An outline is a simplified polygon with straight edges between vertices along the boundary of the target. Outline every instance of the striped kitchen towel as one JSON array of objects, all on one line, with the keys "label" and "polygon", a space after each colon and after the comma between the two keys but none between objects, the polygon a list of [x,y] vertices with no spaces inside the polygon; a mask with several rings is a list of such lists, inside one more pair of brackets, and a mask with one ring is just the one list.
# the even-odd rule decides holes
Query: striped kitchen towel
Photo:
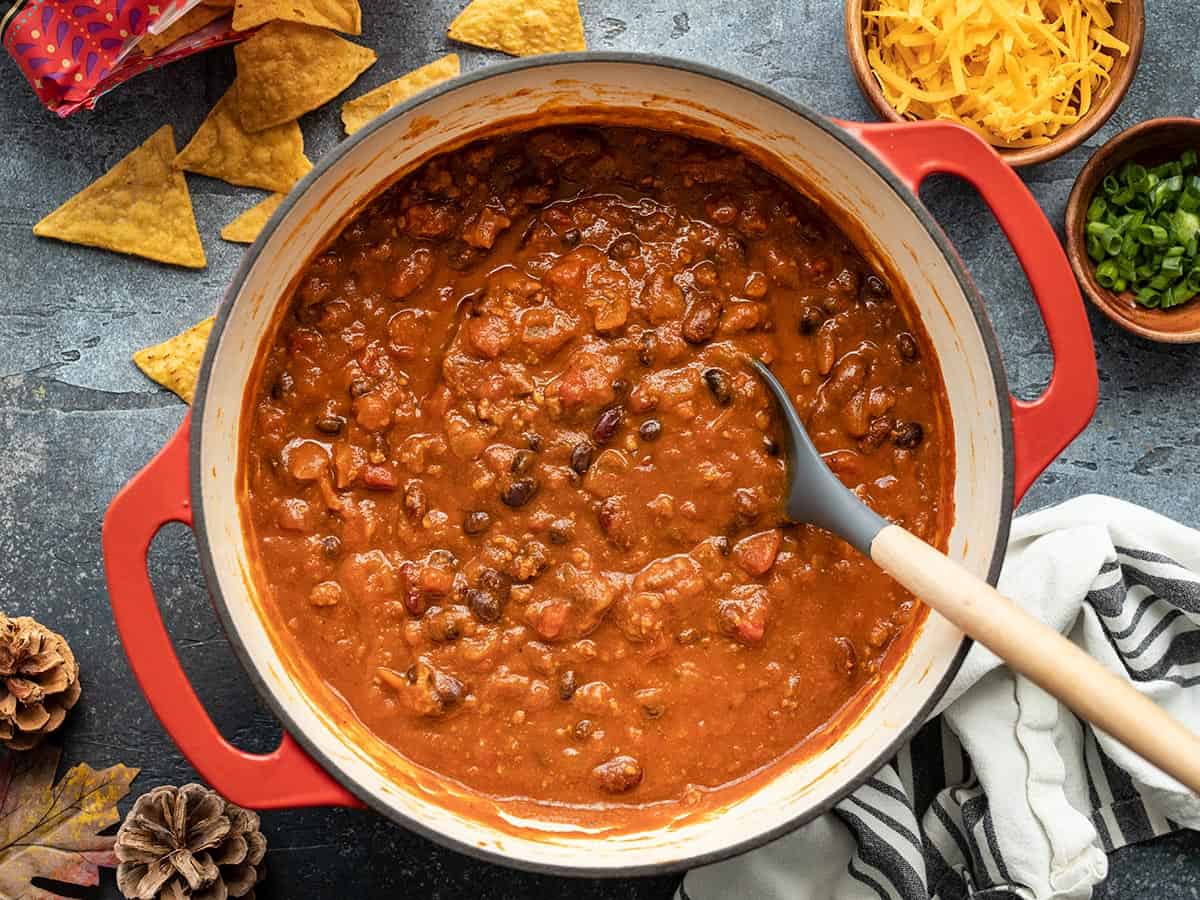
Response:
[{"label": "striped kitchen towel", "polygon": [[[918,900],[1087,898],[1107,873],[1107,852],[1183,827],[1200,828],[1200,799],[1079,719],[1030,682],[1014,675],[989,652],[976,645],[934,717],[888,766],[822,818],[756,852],[687,873],[678,900]],[[1015,520],[999,589],[1062,632],[1192,728],[1200,732],[1200,533],[1142,508],[1108,497],[1086,496]]]}]

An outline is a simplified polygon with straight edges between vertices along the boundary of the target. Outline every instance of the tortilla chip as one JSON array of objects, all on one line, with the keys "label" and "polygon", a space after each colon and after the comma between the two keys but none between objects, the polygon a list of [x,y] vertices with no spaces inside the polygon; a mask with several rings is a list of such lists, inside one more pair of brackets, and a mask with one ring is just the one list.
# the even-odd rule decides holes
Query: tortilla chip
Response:
[{"label": "tortilla chip", "polygon": [[108,172],[37,223],[33,229],[34,235],[140,256],[161,262],[202,269],[206,263],[186,182],[182,173],[171,167],[176,152],[172,126],[164,125],[139,147],[127,155]]},{"label": "tortilla chip", "polygon": [[458,54],[449,54],[376,88],[361,96],[349,101],[342,106],[341,117],[347,135],[352,134],[381,114],[401,102],[431,86],[458,75],[461,71]]},{"label": "tortilla chip", "polygon": [[275,21],[266,25],[234,49],[239,74],[236,81],[238,109],[242,126],[247,132],[257,132],[292,120],[334,98],[357,79],[377,58],[374,51],[348,41],[325,29],[284,21]]},{"label": "tortilla chip", "polygon": [[221,229],[220,236],[226,241],[250,244],[254,242],[262,229],[286,196],[281,193],[275,193],[244,212]]},{"label": "tortilla chip", "polygon": [[286,192],[313,167],[304,154],[304,140],[299,124],[293,121],[251,134],[243,131],[237,109],[237,86],[235,82],[212,109],[193,137],[175,159],[174,164],[177,168],[221,179],[231,184]]},{"label": "tortilla chip", "polygon": [[246,31],[273,20],[284,20],[328,28],[344,33],[357,35],[361,33],[361,11],[358,0],[237,0],[234,7],[233,28],[239,31]]},{"label": "tortilla chip", "polygon": [[524,56],[587,49],[582,20],[577,0],[473,0],[450,25],[448,36],[457,41],[503,52],[516,56]]},{"label": "tortilla chip", "polygon": [[210,317],[162,343],[137,351],[133,356],[133,360],[143,373],[156,382],[172,391],[188,403],[192,402],[204,352],[215,317]]},{"label": "tortilla chip", "polygon": [[200,29],[226,14],[227,10],[204,5],[198,5],[187,12],[161,33],[156,35],[148,32],[142,37],[137,46],[144,56],[150,57],[165,49],[180,39]]}]

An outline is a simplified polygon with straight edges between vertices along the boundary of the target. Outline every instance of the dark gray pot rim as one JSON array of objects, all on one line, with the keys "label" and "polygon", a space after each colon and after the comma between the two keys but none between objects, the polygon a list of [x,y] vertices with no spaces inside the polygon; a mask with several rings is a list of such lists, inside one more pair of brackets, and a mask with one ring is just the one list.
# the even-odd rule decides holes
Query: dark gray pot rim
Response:
[{"label": "dark gray pot rim", "polygon": [[454,839],[388,807],[386,803],[363,788],[300,729],[283,703],[279,701],[235,628],[218,580],[202,498],[200,467],[208,381],[213,360],[235,300],[274,229],[297,201],[358,142],[435,98],[465,85],[516,71],[587,64],[632,64],[678,70],[707,77],[752,92],[817,126],[863,160],[911,210],[932,237],[962,288],[983,340],[996,389],[1004,461],[1002,509],[987,580],[995,585],[1003,562],[1013,513],[1014,467],[1012,423],[1004,361],[983,300],[951,242],[916,195],[864,145],[826,117],[761,84],[717,68],[664,55],[623,52],[588,52],[542,56],[489,66],[438,85],[393,108],[324,155],[310,173],[290,192],[244,257],[218,309],[197,384],[190,437],[190,485],[194,515],[194,528],[201,567],[217,613],[233,650],[249,678],[282,725],[320,766],[369,808],[440,845],[490,863],[545,874],[582,877],[626,877],[667,874],[710,864],[753,850],[792,831],[829,810],[864,783],[920,729],[957,674],[973,641],[964,636],[951,665],[913,721],[898,733],[881,753],[841,790],[775,828],[717,850],[657,864],[646,864],[619,869],[567,866],[511,859],[503,854]]}]

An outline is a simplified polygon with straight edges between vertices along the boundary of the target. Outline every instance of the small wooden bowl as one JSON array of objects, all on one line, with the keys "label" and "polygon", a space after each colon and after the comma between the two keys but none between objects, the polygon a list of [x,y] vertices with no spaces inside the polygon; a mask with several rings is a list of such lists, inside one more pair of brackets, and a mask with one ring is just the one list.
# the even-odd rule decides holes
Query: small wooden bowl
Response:
[{"label": "small wooden bowl", "polygon": [[1101,286],[1095,279],[1094,264],[1087,254],[1085,236],[1087,209],[1104,178],[1131,159],[1150,167],[1177,158],[1188,146],[1200,152],[1200,119],[1184,118],[1161,118],[1145,121],[1118,134],[1101,147],[1084,166],[1074,184],[1066,207],[1065,228],[1068,257],[1084,293],[1112,321],[1126,329],[1148,339],[1170,343],[1200,343],[1200,297],[1168,310],[1146,308],[1137,304],[1129,291],[1119,295]]},{"label": "small wooden bowl", "polygon": [[[1144,39],[1145,17],[1143,0],[1124,0],[1109,7],[1114,19],[1113,34],[1130,46],[1128,54],[1115,60],[1107,87],[1085,116],[1075,124],[1063,129],[1048,143],[1037,147],[1014,149],[995,148],[1001,157],[1012,167],[1021,167],[1053,159],[1080,144],[1100,128],[1115,110],[1128,90],[1140,61]],[[875,6],[875,0],[845,0],[845,40],[855,78],[863,95],[883,118],[897,122],[910,121],[898,113],[887,101],[868,62],[864,31],[864,10]]]}]

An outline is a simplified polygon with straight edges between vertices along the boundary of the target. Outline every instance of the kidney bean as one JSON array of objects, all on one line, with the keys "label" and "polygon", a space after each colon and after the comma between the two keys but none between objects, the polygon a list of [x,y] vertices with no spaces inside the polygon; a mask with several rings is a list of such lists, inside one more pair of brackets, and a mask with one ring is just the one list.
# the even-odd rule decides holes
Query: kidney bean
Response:
[{"label": "kidney bean", "polygon": [[895,445],[904,449],[914,449],[922,443],[924,436],[924,429],[919,423],[913,422],[896,424],[892,434],[892,440]]},{"label": "kidney bean", "polygon": [[571,519],[563,518],[559,518],[551,523],[548,530],[548,536],[551,543],[557,545],[565,545],[572,539],[574,531],[574,523]]},{"label": "kidney bean", "polygon": [[571,699],[578,687],[576,673],[572,670],[567,669],[559,675],[558,689],[560,698],[565,701]]},{"label": "kidney bean", "polygon": [[511,591],[511,582],[507,576],[494,568],[485,567],[478,573],[477,582],[479,586],[493,593],[504,602],[509,598]]},{"label": "kidney bean", "polygon": [[863,390],[858,390],[849,397],[843,408],[843,423],[847,433],[856,438],[861,438],[867,434],[870,424],[870,419],[868,407],[868,393]]},{"label": "kidney bean", "polygon": [[814,333],[821,325],[825,319],[824,313],[818,308],[814,306],[805,306],[801,313],[798,326],[798,329],[801,334],[808,335]]},{"label": "kidney bean", "polygon": [[589,441],[581,441],[575,445],[572,451],[570,459],[570,468],[577,474],[581,476],[585,474],[588,469],[591,465],[594,457],[594,448]]},{"label": "kidney bean", "polygon": [[626,261],[639,254],[641,249],[641,243],[634,234],[622,234],[611,243],[606,253],[611,259],[619,261]]},{"label": "kidney bean", "polygon": [[644,421],[639,427],[638,432],[639,436],[643,441],[650,442],[654,442],[661,436],[662,430],[662,425],[659,420],[651,418]]},{"label": "kidney bean", "polygon": [[570,228],[563,235],[563,240],[570,248],[578,245],[582,238],[580,230],[576,228]]},{"label": "kidney bean", "polygon": [[529,450],[522,449],[515,452],[510,463],[510,470],[512,474],[520,475],[528,473],[535,463],[534,453]]},{"label": "kidney bean", "polygon": [[593,428],[592,439],[596,445],[603,446],[610,442],[615,435],[624,418],[624,408],[620,406],[611,406],[601,412]]},{"label": "kidney bean", "polygon": [[489,591],[476,588],[468,588],[465,594],[466,604],[476,619],[486,624],[498,621],[502,612],[501,604],[496,596]]},{"label": "kidney bean", "polygon": [[340,557],[342,546],[342,542],[340,538],[335,535],[329,535],[321,538],[321,543],[322,549],[326,557],[330,559],[336,559]]},{"label": "kidney bean", "polygon": [[512,508],[520,508],[527,504],[537,492],[539,485],[538,480],[531,478],[521,478],[513,481],[501,492],[501,499],[504,504]]},{"label": "kidney bean", "polygon": [[697,344],[706,342],[714,336],[718,327],[721,313],[721,304],[714,298],[707,296],[699,296],[689,306],[682,322],[682,336],[688,343]]},{"label": "kidney bean", "polygon": [[890,296],[890,291],[885,281],[874,273],[868,273],[862,283],[862,288],[860,296],[866,298],[885,298]]},{"label": "kidney bean", "polygon": [[902,332],[896,337],[897,348],[902,358],[907,362],[911,362],[917,359],[919,355],[919,348],[915,338],[910,332]]},{"label": "kidney bean", "polygon": [[529,449],[535,453],[540,451],[542,446],[542,438],[537,432],[526,432],[523,436]]},{"label": "kidney bean", "polygon": [[702,377],[704,382],[718,404],[722,406],[728,406],[732,403],[734,398],[730,376],[723,370],[715,367],[703,370]]},{"label": "kidney bean", "polygon": [[655,332],[647,330],[642,332],[639,338],[639,342],[638,359],[640,364],[644,366],[650,366],[654,363],[657,344],[657,336]]},{"label": "kidney bean", "polygon": [[292,376],[285,371],[281,371],[271,386],[271,395],[273,399],[277,401],[282,399],[291,393],[294,388],[294,380]]},{"label": "kidney bean", "polygon": [[891,417],[885,415],[872,420],[865,435],[859,440],[859,447],[862,452],[869,453],[878,449],[893,431],[894,423]]},{"label": "kidney bean", "polygon": [[464,519],[463,526],[463,531],[468,535],[477,535],[487,531],[491,523],[490,515],[484,511],[473,511],[468,513]]},{"label": "kidney bean", "polygon": [[315,423],[315,427],[320,433],[331,435],[337,435],[342,429],[347,421],[344,417],[336,415],[325,415],[316,419]]},{"label": "kidney bean", "polygon": [[836,360],[836,342],[834,332],[834,320],[827,320],[820,328],[817,334],[817,367],[820,374],[824,377],[830,373]]},{"label": "kidney bean", "polygon": [[425,492],[420,482],[410,481],[405,488],[403,501],[405,512],[411,520],[419,521],[424,517],[428,508],[428,504]]},{"label": "kidney bean", "polygon": [[600,788],[608,793],[624,793],[634,788],[641,783],[644,774],[641,764],[633,757],[625,755],[619,755],[593,768],[593,774]]}]

